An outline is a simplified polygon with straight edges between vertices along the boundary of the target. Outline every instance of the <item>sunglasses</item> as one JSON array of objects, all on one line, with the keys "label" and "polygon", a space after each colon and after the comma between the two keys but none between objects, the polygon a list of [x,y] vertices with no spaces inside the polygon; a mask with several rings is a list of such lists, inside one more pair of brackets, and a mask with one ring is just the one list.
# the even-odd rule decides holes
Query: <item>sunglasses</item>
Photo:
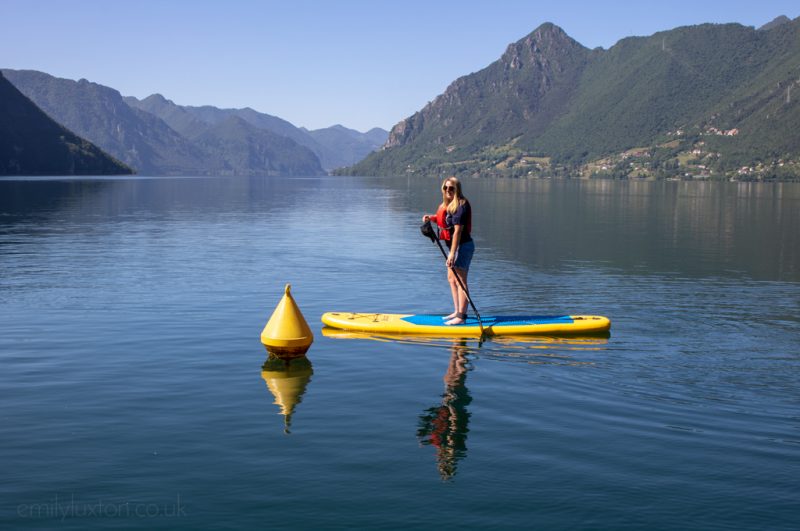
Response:
[{"label": "sunglasses", "polygon": [[456,189],[456,187],[454,186],[444,186],[443,185],[442,190],[447,191],[455,191]]}]

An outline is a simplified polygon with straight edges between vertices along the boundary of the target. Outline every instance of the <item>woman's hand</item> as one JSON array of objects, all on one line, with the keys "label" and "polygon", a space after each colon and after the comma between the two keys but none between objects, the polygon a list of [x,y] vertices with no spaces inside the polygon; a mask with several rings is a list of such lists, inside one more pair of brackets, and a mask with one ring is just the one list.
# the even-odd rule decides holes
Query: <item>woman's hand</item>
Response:
[{"label": "woman's hand", "polygon": [[448,254],[448,256],[446,262],[447,267],[453,267],[454,263],[454,255],[452,251]]},{"label": "woman's hand", "polygon": [[431,217],[432,216],[425,214],[427,215],[423,215],[422,219],[423,223],[430,221]]}]

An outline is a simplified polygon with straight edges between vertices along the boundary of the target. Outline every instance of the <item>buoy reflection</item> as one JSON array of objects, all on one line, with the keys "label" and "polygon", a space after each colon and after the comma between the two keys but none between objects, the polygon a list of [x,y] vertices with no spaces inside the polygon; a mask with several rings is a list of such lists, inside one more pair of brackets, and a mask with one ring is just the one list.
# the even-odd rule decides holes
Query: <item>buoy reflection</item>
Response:
[{"label": "buoy reflection", "polygon": [[284,417],[284,433],[289,434],[293,415],[296,407],[300,403],[313,374],[312,363],[305,357],[295,358],[287,360],[271,355],[262,366],[261,376],[264,380],[270,392],[275,398],[274,404],[279,406],[280,412]]}]

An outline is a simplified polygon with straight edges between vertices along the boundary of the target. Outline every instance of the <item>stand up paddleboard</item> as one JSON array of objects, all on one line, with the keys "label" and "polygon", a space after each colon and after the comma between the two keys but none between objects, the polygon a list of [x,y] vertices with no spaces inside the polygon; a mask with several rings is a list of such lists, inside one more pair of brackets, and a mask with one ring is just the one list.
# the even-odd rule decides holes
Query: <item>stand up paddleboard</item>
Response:
[{"label": "stand up paddleboard", "polygon": [[[345,330],[383,334],[425,334],[463,336],[478,336],[483,335],[476,317],[469,317],[463,325],[445,325],[441,315],[420,315],[373,313],[327,312],[322,315],[321,322],[330,327]],[[483,334],[488,336],[515,335],[558,335],[604,333],[610,330],[611,322],[607,317],[590,315],[562,316],[482,316],[481,323],[483,327]]]}]

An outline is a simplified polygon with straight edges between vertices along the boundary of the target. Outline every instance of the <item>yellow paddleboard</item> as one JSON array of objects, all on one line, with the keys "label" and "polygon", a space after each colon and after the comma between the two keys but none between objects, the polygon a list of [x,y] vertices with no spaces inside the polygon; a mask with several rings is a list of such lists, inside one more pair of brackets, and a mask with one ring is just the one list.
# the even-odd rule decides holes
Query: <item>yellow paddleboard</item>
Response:
[{"label": "yellow paddleboard", "polygon": [[[327,326],[344,330],[383,334],[410,334],[468,336],[481,336],[481,330],[476,317],[469,317],[463,325],[445,325],[441,315],[427,315],[337,312],[328,312],[323,314],[321,320]],[[610,330],[611,322],[607,317],[590,315],[565,315],[561,316],[482,316],[481,322],[485,334],[490,336],[511,335],[556,335],[606,333]]]}]

